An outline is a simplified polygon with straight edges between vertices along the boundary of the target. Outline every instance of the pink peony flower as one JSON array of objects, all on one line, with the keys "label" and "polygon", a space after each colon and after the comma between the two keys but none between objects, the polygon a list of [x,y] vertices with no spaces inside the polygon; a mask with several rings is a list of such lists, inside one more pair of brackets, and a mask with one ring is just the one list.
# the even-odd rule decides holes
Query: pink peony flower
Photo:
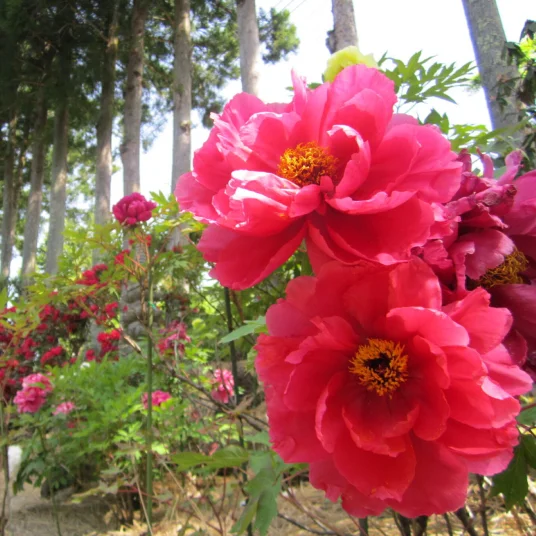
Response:
[{"label": "pink peony flower", "polygon": [[30,387],[28,386],[18,391],[13,400],[19,413],[35,413],[46,403],[46,391],[38,387]]},{"label": "pink peony flower", "polygon": [[[471,288],[482,286],[490,293],[492,305],[509,309],[513,316],[513,329],[510,337],[515,357],[521,365],[527,356],[527,369],[536,380],[536,287],[534,283],[536,276],[536,173],[531,172],[514,179],[521,165],[521,153],[517,150],[506,157],[506,171],[498,180],[494,179],[493,161],[487,156],[480,154],[484,169],[483,176],[477,176],[472,172],[469,154],[462,152],[459,158],[465,163],[461,187],[452,201],[447,204],[445,214],[454,231],[449,237],[430,241],[422,248],[423,258],[431,265],[443,284],[448,300],[463,298]],[[522,335],[528,345],[528,353],[526,357],[527,346],[518,344],[518,334]]]},{"label": "pink peony flower", "polygon": [[489,307],[489,293],[478,287],[463,299],[442,307],[442,295],[438,279],[424,262],[415,258],[393,267],[345,267],[333,262],[324,266],[317,277],[299,277],[288,284],[286,298],[270,308],[267,314],[268,335],[258,336],[256,368],[264,383],[272,444],[285,462],[309,462],[311,483],[334,501],[341,497],[343,507],[354,516],[377,515],[389,506],[407,517],[444,513],[463,506],[466,496],[469,472],[492,476],[507,467],[519,438],[515,422],[521,406],[515,397],[531,389],[531,379],[516,366],[502,342],[512,323],[508,310]]},{"label": "pink peony flower", "polygon": [[211,395],[213,399],[222,403],[228,403],[230,399],[234,394],[234,379],[232,374],[229,370],[223,369],[218,369],[214,371],[213,385],[214,384],[216,388],[212,390]]},{"label": "pink peony flower", "polygon": [[60,403],[56,408],[53,413],[53,415],[65,414],[66,415],[72,412],[76,407],[74,403],[70,401]]},{"label": "pink peony flower", "polygon": [[433,204],[449,201],[459,188],[462,165],[450,149],[450,144],[434,126],[421,126],[414,118],[392,113],[396,98],[393,82],[377,70],[363,65],[353,65],[343,70],[332,83],[327,82],[311,91],[303,80],[294,75],[294,98],[290,104],[265,104],[251,94],[239,94],[226,106],[221,116],[214,116],[215,125],[207,141],[194,157],[193,171],[180,177],[175,193],[182,209],[191,211],[198,220],[209,224],[198,246],[207,260],[217,264],[210,274],[227,287],[242,289],[256,284],[285,262],[305,239],[310,259],[316,269],[329,258],[350,264],[364,259],[388,265],[409,259],[411,247],[423,245],[430,236],[437,212]]},{"label": "pink peony flower", "polygon": [[[152,393],[152,407],[159,406],[171,398],[171,394],[167,392],[159,390],[157,390]],[[144,393],[142,397],[142,402],[145,409],[148,409],[148,393]]]},{"label": "pink peony flower", "polygon": [[152,216],[152,211],[157,205],[154,201],[148,201],[142,194],[135,192],[124,197],[115,205],[112,208],[113,213],[118,222],[127,226],[134,226],[141,222],[148,221]]},{"label": "pink peony flower", "polygon": [[23,388],[36,387],[42,390],[47,393],[53,390],[50,380],[48,377],[40,373],[35,373],[29,375],[22,379],[22,384]]}]

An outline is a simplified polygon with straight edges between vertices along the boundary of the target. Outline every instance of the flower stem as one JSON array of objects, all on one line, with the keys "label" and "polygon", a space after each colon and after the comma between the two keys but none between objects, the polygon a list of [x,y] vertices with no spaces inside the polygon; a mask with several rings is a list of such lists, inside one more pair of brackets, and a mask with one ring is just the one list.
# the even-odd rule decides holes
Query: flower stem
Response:
[{"label": "flower stem", "polygon": [[[232,340],[229,345],[230,349],[232,369],[232,373],[234,381],[235,394],[236,398],[236,405],[238,406],[241,398],[238,374],[238,370],[236,350],[234,343]],[[228,288],[224,287],[224,297],[227,322],[227,326],[229,333],[233,331],[233,325],[231,305],[230,292]],[[237,428],[239,439],[239,445],[244,448],[243,427],[241,417],[238,415],[237,422]],[[243,485],[247,484],[247,472],[244,466],[243,477]],[[253,532],[251,522],[247,528],[248,536],[252,536]]]},{"label": "flower stem", "polygon": [[147,324],[148,336],[147,359],[147,371],[146,375],[147,387],[147,419],[146,442],[146,466],[147,516],[147,523],[150,534],[152,534],[152,507],[153,485],[153,467],[152,444],[153,440],[152,421],[152,386],[153,381],[152,374],[153,362],[152,364],[153,352],[152,327],[153,323],[153,294],[154,292],[151,266],[149,266],[148,273],[148,313]]}]

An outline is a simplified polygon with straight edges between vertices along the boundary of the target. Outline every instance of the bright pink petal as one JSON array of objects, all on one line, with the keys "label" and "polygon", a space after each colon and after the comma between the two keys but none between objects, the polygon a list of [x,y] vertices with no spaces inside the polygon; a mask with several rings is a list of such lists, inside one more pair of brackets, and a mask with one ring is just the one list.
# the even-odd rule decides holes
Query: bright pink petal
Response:
[{"label": "bright pink petal", "polygon": [[482,288],[477,288],[466,296],[463,300],[452,303],[444,307],[444,312],[448,314],[454,321],[466,328],[470,338],[470,346],[474,348],[479,352],[483,354],[490,351],[498,345],[504,338],[509,331],[512,324],[512,317],[508,310],[504,309],[489,307],[490,297],[488,293]]},{"label": "bright pink petal", "polygon": [[407,441],[406,450],[394,457],[377,454],[357,448],[348,433],[347,437],[342,436],[339,440],[333,455],[334,462],[339,472],[359,491],[367,496],[371,495],[378,499],[400,499],[411,483],[415,473],[416,459],[411,443]]},{"label": "bright pink petal", "polygon": [[298,222],[289,226],[280,233],[266,237],[244,236],[234,231],[211,225],[205,230],[198,246],[207,261],[215,262],[216,266],[211,270],[210,275],[218,280],[223,285],[235,289],[243,289],[254,285],[265,278],[286,261],[298,247],[304,237],[305,231],[302,224]]},{"label": "bright pink petal", "polygon": [[461,508],[465,503],[468,485],[468,472],[464,462],[445,447],[435,442],[422,441],[414,437],[412,441],[417,461],[413,480],[401,499],[387,501],[390,506],[398,512],[407,517],[416,517],[422,515],[440,514]]}]

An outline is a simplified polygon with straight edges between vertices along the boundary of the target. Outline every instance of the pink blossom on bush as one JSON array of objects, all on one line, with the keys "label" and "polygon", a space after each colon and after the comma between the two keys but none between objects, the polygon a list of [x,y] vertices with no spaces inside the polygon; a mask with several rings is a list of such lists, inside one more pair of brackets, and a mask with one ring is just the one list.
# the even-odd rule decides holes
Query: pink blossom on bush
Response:
[{"label": "pink blossom on bush", "polygon": [[65,414],[66,415],[72,412],[76,407],[74,403],[70,401],[60,403],[56,408],[53,413],[53,415]]},{"label": "pink blossom on bush", "polygon": [[230,397],[234,395],[234,379],[232,374],[229,370],[223,369],[218,369],[214,371],[214,378],[212,383],[215,385],[215,389],[212,390],[211,395],[214,399],[222,403],[229,403]]},{"label": "pink blossom on bush", "polygon": [[[167,392],[159,390],[157,390],[152,393],[152,407],[159,406],[171,398],[171,394]],[[145,409],[148,409],[148,393],[144,393],[142,397],[142,402]]]},{"label": "pink blossom on bush", "polygon": [[112,210],[115,217],[120,223],[129,226],[134,226],[141,222],[149,220],[152,216],[152,211],[157,205],[154,201],[148,201],[141,193],[135,192],[122,198],[117,204],[113,206]]},{"label": "pink blossom on bush", "polygon": [[345,267],[333,262],[324,266],[317,277],[299,277],[288,283],[287,297],[271,307],[266,315],[269,334],[258,336],[256,368],[264,384],[272,445],[287,463],[310,463],[310,482],[334,501],[341,497],[343,509],[358,517],[380,514],[388,506],[408,517],[445,513],[463,506],[466,498],[469,472],[485,475],[497,474],[507,468],[518,440],[516,417],[521,408],[517,396],[530,390],[533,382],[515,363],[502,342],[511,328],[512,318],[507,310],[489,306],[489,293],[479,287],[460,300],[443,307],[440,283],[427,265],[417,258],[393,267]]},{"label": "pink blossom on bush", "polygon": [[41,373],[35,373],[29,375],[22,379],[22,384],[23,388],[36,387],[41,389],[46,392],[52,392],[53,389],[49,378]]},{"label": "pink blossom on bush", "polygon": [[13,400],[19,413],[35,413],[45,404],[47,392],[38,387],[24,387],[19,391],[18,391]]},{"label": "pink blossom on bush", "polygon": [[396,98],[393,82],[378,70],[361,65],[352,65],[343,70],[334,80],[311,90],[303,80],[294,75],[294,98],[290,104],[266,104],[246,92],[235,96],[227,105],[220,116],[214,116],[214,126],[206,143],[194,156],[193,171],[180,177],[175,193],[182,209],[191,211],[198,220],[210,224],[198,245],[206,260],[216,263],[211,274],[224,285],[236,289],[247,288],[261,281],[288,259],[305,239],[309,257],[314,269],[331,258],[349,264],[367,260],[387,265],[408,260],[412,247],[421,246],[437,232],[432,229],[441,211],[434,205],[449,201],[459,187],[462,167],[446,138],[433,126],[421,125],[412,117],[392,113]]}]

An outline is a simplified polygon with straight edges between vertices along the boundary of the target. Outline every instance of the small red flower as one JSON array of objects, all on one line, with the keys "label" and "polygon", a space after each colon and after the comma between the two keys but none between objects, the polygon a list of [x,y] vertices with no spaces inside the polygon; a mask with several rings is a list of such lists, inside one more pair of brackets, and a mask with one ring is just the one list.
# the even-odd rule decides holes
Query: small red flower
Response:
[{"label": "small red flower", "polygon": [[117,204],[113,206],[112,210],[115,217],[121,224],[128,226],[135,226],[141,222],[149,220],[152,216],[152,211],[157,205],[154,201],[148,201],[141,193],[135,192],[122,198]]}]

